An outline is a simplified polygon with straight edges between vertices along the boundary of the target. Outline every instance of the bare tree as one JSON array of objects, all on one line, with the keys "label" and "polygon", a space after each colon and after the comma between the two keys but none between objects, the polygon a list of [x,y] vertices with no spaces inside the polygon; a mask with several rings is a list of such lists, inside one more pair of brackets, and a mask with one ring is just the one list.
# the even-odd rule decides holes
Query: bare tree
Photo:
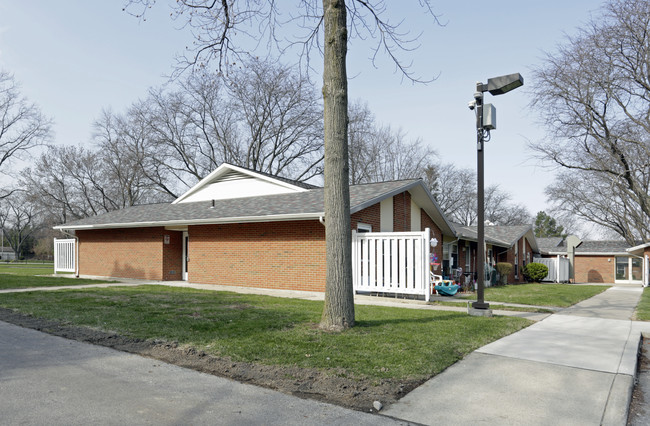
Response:
[{"label": "bare tree", "polygon": [[[12,159],[18,158],[31,149],[46,142],[50,136],[51,120],[43,116],[37,106],[28,102],[19,92],[19,88],[13,76],[4,71],[0,71],[0,173],[6,173],[6,167]],[[9,195],[7,191],[0,190],[0,198]]]},{"label": "bare tree", "polygon": [[[58,215],[59,223],[94,215],[134,205],[166,200],[165,196],[145,177],[139,165],[141,153],[133,152],[133,147],[118,135],[113,133],[114,127],[104,127],[105,133],[97,133],[99,146],[94,150],[73,146],[52,146],[38,158],[33,166],[22,171],[20,179],[21,185],[29,195],[30,202],[43,209]],[[105,113],[102,124],[107,125],[114,117]]]},{"label": "bare tree", "polygon": [[425,181],[429,189],[440,208],[443,213],[454,222],[466,225],[474,224],[477,218],[476,199],[476,184],[475,171],[471,169],[459,169],[452,163],[437,163],[427,166]]},{"label": "bare tree", "polygon": [[[346,65],[348,38],[363,36],[377,37],[376,54],[381,51],[385,52],[404,76],[413,80],[418,80],[397,56],[398,52],[411,49],[410,41],[400,27],[382,18],[386,5],[359,0],[352,0],[347,3],[343,0],[301,0],[300,5],[302,10],[299,16],[291,15],[288,20],[280,15],[277,2],[270,0],[224,0],[220,2],[209,0],[180,0],[175,3],[173,17],[184,20],[195,32],[195,45],[191,53],[183,57],[180,69],[201,67],[210,62],[217,62],[219,70],[226,69],[230,58],[240,58],[245,55],[244,46],[266,40],[269,45],[281,45],[284,38],[276,36],[276,30],[289,22],[306,31],[298,42],[303,44],[307,59],[312,45],[322,50],[324,61],[323,80],[325,157],[324,161],[326,240],[327,257],[325,303],[321,325],[325,329],[340,330],[354,325],[354,311],[351,261],[349,193],[348,131],[348,99]],[[131,0],[130,5],[137,4],[147,9],[155,0]],[[420,5],[436,19],[431,10],[428,0],[420,0]],[[293,15],[296,6],[287,12]],[[318,39],[322,28],[323,40]]]},{"label": "bare tree", "polygon": [[434,150],[424,145],[423,141],[419,138],[408,142],[406,132],[400,128],[396,130],[387,125],[381,125],[376,122],[374,116],[366,104],[358,101],[350,105],[349,112],[349,143],[350,183],[353,184],[425,177],[427,166],[437,158]]},{"label": "bare tree", "polygon": [[143,173],[165,193],[177,197],[224,162],[301,181],[305,181],[322,174],[323,145],[322,138],[322,112],[313,84],[284,65],[250,58],[242,67],[227,75],[199,73],[191,75],[177,86],[166,89],[152,89],[145,99],[134,103],[118,122],[125,122],[139,134],[145,128],[143,146],[149,154],[141,159]]},{"label": "bare tree", "polygon": [[3,231],[4,237],[14,252],[17,258],[21,257],[27,247],[26,244],[34,232],[38,229],[36,222],[38,211],[37,207],[26,198],[24,191],[18,191],[0,200],[0,227]]},{"label": "bare tree", "polygon": [[[477,217],[477,201],[476,172],[468,168],[459,168],[452,164],[435,164],[427,167],[425,180],[431,192],[444,214],[454,222],[465,225],[476,225]],[[516,225],[531,224],[532,216],[525,206],[512,203],[510,194],[500,189],[499,185],[491,185],[485,188],[485,217],[486,221],[495,225]]]},{"label": "bare tree", "polygon": [[569,37],[555,53],[547,55],[545,64],[535,75],[536,80],[533,106],[539,111],[549,130],[548,138],[531,146],[539,156],[564,170],[547,190],[558,211],[574,214],[586,221],[612,230],[629,242],[641,239],[650,241],[650,74],[647,69],[650,55],[650,3],[645,0],[612,0],[604,7],[602,16],[586,25],[575,37]]},{"label": "bare tree", "polygon": [[323,125],[322,121],[323,113],[316,91],[312,83],[305,77],[295,73],[289,67],[254,58],[246,61],[243,66],[225,76],[226,84],[231,95],[231,109],[238,112],[238,118],[242,138],[239,142],[240,148],[244,155],[240,160],[245,167],[301,181],[308,180],[323,173]]}]

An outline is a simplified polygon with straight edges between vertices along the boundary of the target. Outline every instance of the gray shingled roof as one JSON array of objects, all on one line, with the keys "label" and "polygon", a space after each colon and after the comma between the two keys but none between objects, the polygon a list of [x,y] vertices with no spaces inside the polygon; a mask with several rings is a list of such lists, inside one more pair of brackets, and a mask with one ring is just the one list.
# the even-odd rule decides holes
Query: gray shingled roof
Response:
[{"label": "gray shingled roof", "polygon": [[[623,240],[584,240],[576,249],[576,254],[595,253],[600,253],[604,254],[613,253],[625,253],[628,248],[632,247],[630,244]],[[537,238],[542,253],[566,253],[567,248],[566,241],[558,237],[556,238]],[[553,241],[550,240],[559,240],[553,245]]]},{"label": "gray shingled roof", "polygon": [[[531,225],[517,225],[515,226],[485,226],[485,241],[490,244],[506,247],[510,247],[530,229],[531,229]],[[470,240],[478,240],[477,230],[477,226],[470,226],[453,223],[454,230],[455,230],[458,237]]]},{"label": "gray shingled roof", "polygon": [[[129,226],[147,226],[178,225],[195,222],[206,223],[217,223],[221,222],[254,220],[265,217],[272,221],[274,217],[299,216],[317,217],[324,214],[323,188],[316,188],[308,191],[262,196],[220,200],[216,200],[213,208],[211,201],[206,201],[171,204],[155,204],[136,206],[114,211],[65,224],[55,228],[62,229],[73,229]],[[410,188],[420,180],[394,181],[350,186],[350,197],[352,213],[378,201],[384,196]]]},{"label": "gray shingled roof", "polygon": [[552,252],[556,252],[561,251],[560,244],[564,241],[562,237],[536,237],[537,242],[540,252],[547,253]]},{"label": "gray shingled roof", "polygon": [[[576,249],[576,254],[583,253],[625,253],[627,248],[633,247],[624,240],[602,240],[598,241],[592,240],[585,240]],[[562,244],[565,251],[566,249],[566,244]]]}]

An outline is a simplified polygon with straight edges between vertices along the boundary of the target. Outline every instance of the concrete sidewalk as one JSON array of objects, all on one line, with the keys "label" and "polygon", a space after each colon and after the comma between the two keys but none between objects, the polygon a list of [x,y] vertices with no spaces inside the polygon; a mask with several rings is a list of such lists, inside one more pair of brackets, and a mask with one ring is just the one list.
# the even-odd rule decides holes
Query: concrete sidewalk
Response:
[{"label": "concrete sidewalk", "polygon": [[650,323],[634,322],[630,320],[643,290],[639,287],[613,287],[604,292],[547,318],[525,329],[482,347],[444,372],[433,378],[382,413],[393,417],[424,424],[449,425],[481,424],[508,425],[600,425],[625,425],[634,381],[640,336],[641,332],[650,332]]}]

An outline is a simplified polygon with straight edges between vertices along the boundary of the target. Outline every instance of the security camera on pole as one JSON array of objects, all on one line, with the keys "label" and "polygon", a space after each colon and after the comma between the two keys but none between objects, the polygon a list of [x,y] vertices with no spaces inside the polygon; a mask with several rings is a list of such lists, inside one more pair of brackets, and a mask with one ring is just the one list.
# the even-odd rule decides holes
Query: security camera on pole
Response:
[{"label": "security camera on pole", "polygon": [[490,130],[496,129],[496,108],[491,104],[483,104],[484,92],[488,92],[493,95],[500,95],[522,86],[524,82],[523,77],[518,73],[488,79],[488,84],[477,83],[473,101],[468,104],[470,110],[474,110],[476,115],[477,145],[477,237],[478,241],[477,260],[477,301],[472,303],[468,310],[468,314],[476,316],[491,316],[492,312],[484,299],[485,257],[484,210],[484,143],[490,140]]}]

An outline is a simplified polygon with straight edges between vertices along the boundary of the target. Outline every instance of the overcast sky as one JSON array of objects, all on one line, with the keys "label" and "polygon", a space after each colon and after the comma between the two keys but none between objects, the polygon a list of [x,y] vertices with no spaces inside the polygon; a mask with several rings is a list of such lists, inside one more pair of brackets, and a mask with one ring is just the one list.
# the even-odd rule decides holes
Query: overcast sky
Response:
[{"label": "overcast sky", "polygon": [[[424,77],[437,76],[436,80],[426,85],[415,85],[405,82],[386,58],[372,65],[367,42],[353,40],[349,49],[348,64],[350,99],[365,100],[380,122],[404,129],[411,138],[419,138],[437,151],[442,162],[476,168],[476,145],[473,114],[466,105],[473,97],[476,82],[499,75],[520,72],[525,78],[525,87],[498,97],[486,96],[486,103],[493,103],[497,109],[497,126],[485,151],[486,185],[497,184],[518,202],[525,203],[533,214],[548,207],[543,188],[553,179],[553,170],[542,167],[526,148],[526,143],[544,137],[537,115],[527,108],[530,89],[535,86],[530,73],[543,62],[543,51],[552,51],[597,11],[601,3],[597,0],[497,1],[432,1],[432,5],[444,26],[437,25],[417,7],[417,0],[387,0],[389,16],[395,20],[404,18],[404,29],[412,29],[414,35],[422,31],[417,51],[403,55],[406,61],[413,61],[413,70]],[[174,55],[192,43],[191,34],[170,19],[164,0],[148,12],[148,20],[142,22],[122,11],[122,0],[0,0],[0,68],[13,73],[21,85],[21,92],[55,120],[55,142],[59,144],[88,143],[92,130],[92,123],[104,107],[120,112],[154,86],[166,83],[174,63]],[[297,4],[299,0],[283,0],[280,6]],[[291,64],[296,59],[287,57],[284,61]]]}]

